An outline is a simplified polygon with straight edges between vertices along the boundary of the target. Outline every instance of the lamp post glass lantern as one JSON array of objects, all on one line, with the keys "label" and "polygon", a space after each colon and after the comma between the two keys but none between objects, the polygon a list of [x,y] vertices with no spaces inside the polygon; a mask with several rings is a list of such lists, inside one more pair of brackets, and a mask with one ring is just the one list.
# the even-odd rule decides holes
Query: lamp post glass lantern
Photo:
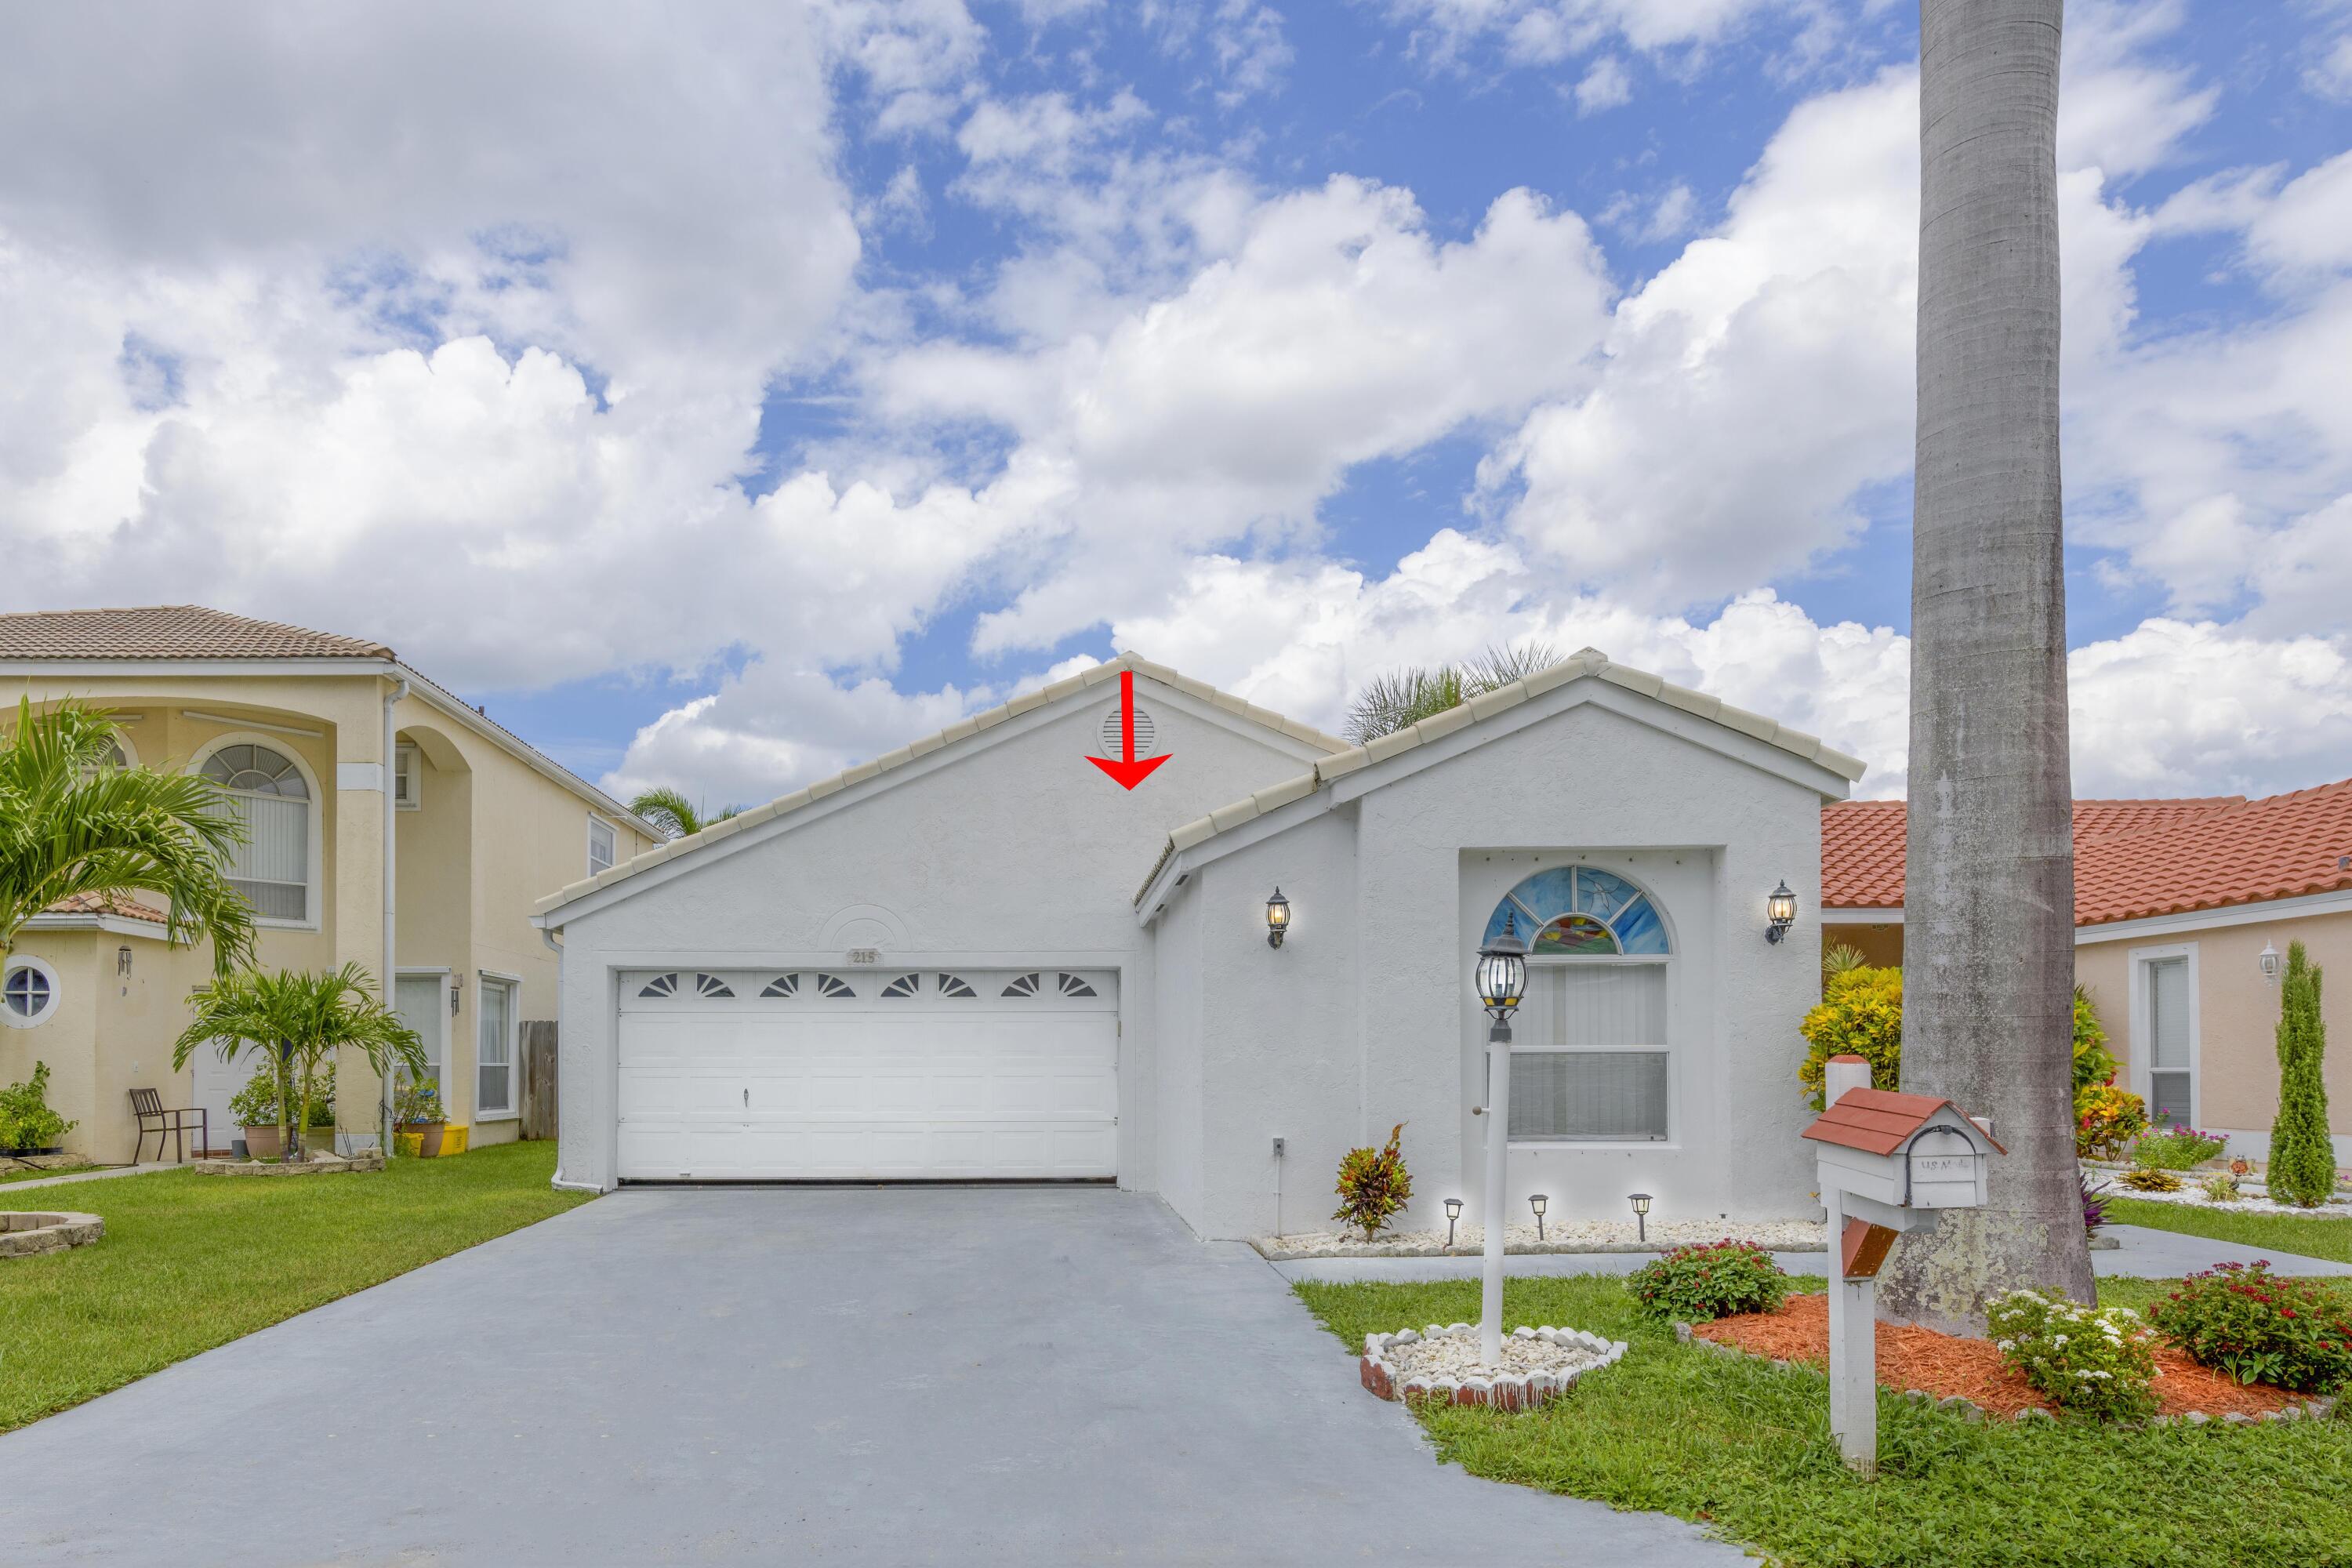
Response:
[{"label": "lamp post glass lantern", "polygon": [[1277,886],[1265,905],[1265,918],[1268,930],[1267,940],[1270,947],[1278,948],[1283,944],[1291,918],[1291,905]]},{"label": "lamp post glass lantern", "polygon": [[1768,898],[1768,942],[1777,943],[1783,940],[1797,916],[1797,897],[1783,879]]},{"label": "lamp post glass lantern", "polygon": [[1486,1125],[1486,1165],[1483,1213],[1484,1234],[1481,1324],[1481,1363],[1491,1367],[1501,1365],[1502,1286],[1505,1249],[1504,1194],[1506,1180],[1512,1033],[1509,1019],[1522,999],[1525,985],[1527,942],[1517,932],[1515,913],[1507,913],[1506,924],[1495,942],[1480,950],[1475,973],[1480,1001],[1490,1017],[1487,1044]]},{"label": "lamp post glass lantern", "polygon": [[1629,1202],[1637,1218],[1637,1241],[1646,1243],[1646,1215],[1653,1201],[1652,1195],[1645,1193],[1629,1194]]}]

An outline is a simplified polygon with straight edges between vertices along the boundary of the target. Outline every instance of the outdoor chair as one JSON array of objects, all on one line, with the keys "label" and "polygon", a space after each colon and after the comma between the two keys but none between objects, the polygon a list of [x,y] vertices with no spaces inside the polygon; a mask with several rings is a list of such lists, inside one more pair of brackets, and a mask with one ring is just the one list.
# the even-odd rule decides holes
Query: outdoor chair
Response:
[{"label": "outdoor chair", "polygon": [[211,1152],[207,1110],[198,1108],[164,1109],[158,1089],[131,1089],[130,1095],[140,1129],[138,1142],[134,1146],[134,1163],[139,1163],[145,1135],[152,1130],[158,1138],[157,1154],[160,1161],[166,1133],[173,1139],[176,1160],[185,1161],[184,1131],[193,1131],[199,1132],[198,1153],[200,1157]]}]

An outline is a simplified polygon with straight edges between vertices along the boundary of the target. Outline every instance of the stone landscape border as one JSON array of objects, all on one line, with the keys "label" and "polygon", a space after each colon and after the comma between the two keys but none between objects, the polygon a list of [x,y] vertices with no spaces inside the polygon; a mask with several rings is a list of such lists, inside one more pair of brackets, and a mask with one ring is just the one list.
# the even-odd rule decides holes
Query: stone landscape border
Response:
[{"label": "stone landscape border", "polygon": [[105,1226],[100,1215],[76,1212],[0,1212],[0,1258],[29,1256],[89,1245],[101,1238]]},{"label": "stone landscape border", "polygon": [[[1334,1251],[1301,1250],[1280,1247],[1269,1237],[1252,1237],[1247,1244],[1269,1262],[1313,1262],[1362,1258],[1455,1258],[1475,1259],[1483,1255],[1475,1246],[1444,1247],[1412,1244],[1373,1244]],[[1677,1241],[1655,1243],[1509,1243],[1505,1249],[1507,1257],[1602,1254],[1663,1256],[1684,1247],[1705,1244]],[[1749,1243],[1769,1253],[1827,1253],[1826,1242],[1786,1244]]]},{"label": "stone landscape border", "polygon": [[291,1163],[210,1159],[195,1161],[193,1168],[200,1174],[236,1177],[280,1176],[290,1177],[383,1171],[386,1162],[382,1151],[364,1150],[349,1156],[311,1153],[299,1163]]},{"label": "stone landscape border", "polygon": [[1508,1411],[1534,1409],[1570,1392],[1582,1376],[1614,1364],[1625,1354],[1628,1344],[1572,1329],[1519,1327],[1512,1331],[1511,1338],[1539,1341],[1599,1355],[1599,1362],[1564,1372],[1538,1371],[1527,1374],[1459,1380],[1403,1375],[1385,1356],[1390,1348],[1444,1336],[1467,1337],[1479,1332],[1475,1324],[1456,1323],[1368,1335],[1359,1368],[1363,1387],[1381,1399],[1393,1401],[1429,1397],[1461,1405],[1484,1405]]},{"label": "stone landscape border", "polygon": [[[2336,1398],[2314,1396],[2302,1403],[2252,1415],[2232,1411],[2217,1418],[2202,1411],[2189,1411],[2178,1416],[2164,1414],[2151,1417],[2147,1424],[2157,1427],[2179,1423],[2194,1426],[2216,1423],[2244,1426],[2326,1417],[2335,1409]],[[1690,1322],[1675,1321],[1672,1327],[1678,1342],[1734,1359],[1767,1362],[1776,1370],[1801,1370],[1827,1378],[1826,1371],[1807,1363],[1769,1357],[1719,1342],[1695,1336]],[[1991,1419],[1984,1408],[1962,1395],[1937,1396],[1923,1389],[1904,1390],[1902,1397],[1912,1403],[1942,1410],[1971,1422],[1982,1423]],[[2011,1419],[2015,1423],[2056,1420],[2054,1415],[2044,1407],[2031,1406],[2019,1410]]]}]

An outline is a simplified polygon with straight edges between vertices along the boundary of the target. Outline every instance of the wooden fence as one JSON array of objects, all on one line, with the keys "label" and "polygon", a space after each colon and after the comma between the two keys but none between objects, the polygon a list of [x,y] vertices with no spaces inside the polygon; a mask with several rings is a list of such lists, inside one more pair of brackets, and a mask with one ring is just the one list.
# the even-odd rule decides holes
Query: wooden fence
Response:
[{"label": "wooden fence", "polygon": [[558,1026],[553,1020],[524,1021],[521,1026],[521,1089],[520,1138],[526,1140],[556,1138],[559,1127]]}]

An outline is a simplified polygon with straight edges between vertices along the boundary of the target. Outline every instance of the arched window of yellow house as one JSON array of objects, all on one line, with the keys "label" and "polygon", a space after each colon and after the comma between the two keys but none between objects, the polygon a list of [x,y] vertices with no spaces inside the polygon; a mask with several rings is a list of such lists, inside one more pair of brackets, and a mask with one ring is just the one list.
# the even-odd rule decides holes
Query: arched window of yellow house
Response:
[{"label": "arched window of yellow house", "polygon": [[1508,1134],[1513,1142],[1610,1142],[1665,1141],[1671,1134],[1673,1068],[1669,1012],[1673,943],[1654,895],[1622,874],[1589,865],[1548,868],[1519,881],[1495,905],[1483,937],[1490,944],[1510,918],[1519,931],[1531,931],[1527,995],[1515,1033]]},{"label": "arched window of yellow house", "polygon": [[310,906],[313,800],[308,780],[290,757],[259,743],[236,743],[220,747],[203,762],[201,773],[227,791],[234,813],[246,830],[247,841],[234,851],[229,880],[264,920],[307,921],[314,918]]}]

